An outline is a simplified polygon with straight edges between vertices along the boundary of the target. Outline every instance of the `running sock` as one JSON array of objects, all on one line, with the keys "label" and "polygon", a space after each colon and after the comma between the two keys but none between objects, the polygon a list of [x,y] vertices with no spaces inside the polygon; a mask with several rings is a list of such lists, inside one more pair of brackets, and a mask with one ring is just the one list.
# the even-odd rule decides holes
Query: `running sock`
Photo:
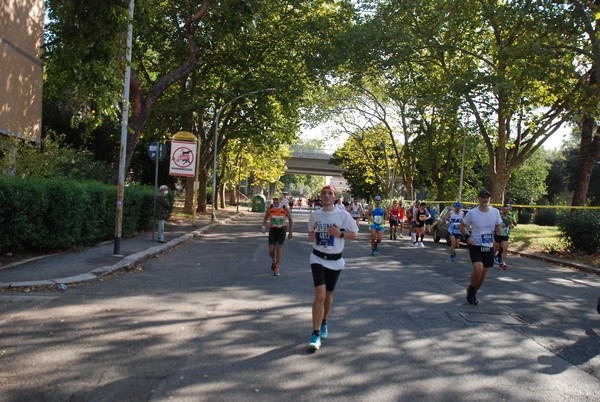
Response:
[{"label": "running sock", "polygon": [[328,320],[324,319],[323,318],[321,326],[322,325],[327,323],[327,321]]},{"label": "running sock", "polygon": [[424,238],[424,235],[421,235],[420,240],[422,242]]},{"label": "running sock", "polygon": [[320,338],[320,330],[314,330],[312,334],[313,335],[319,336]]}]

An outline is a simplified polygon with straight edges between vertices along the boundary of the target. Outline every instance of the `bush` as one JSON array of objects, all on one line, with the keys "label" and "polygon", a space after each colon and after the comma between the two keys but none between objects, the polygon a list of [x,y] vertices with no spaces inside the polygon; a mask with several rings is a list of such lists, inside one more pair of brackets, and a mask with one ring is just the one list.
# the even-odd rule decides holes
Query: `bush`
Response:
[{"label": "bush", "polygon": [[524,210],[520,209],[518,215],[518,224],[527,224],[531,223],[533,215],[531,211],[529,210]]},{"label": "bush", "polygon": [[575,210],[570,213],[564,215],[559,221],[559,228],[563,238],[571,251],[587,254],[591,254],[600,253],[600,226],[600,211],[582,210]]},{"label": "bush", "polygon": [[556,226],[558,218],[558,215],[555,209],[547,209],[539,209],[538,210],[535,216],[534,223],[541,226]]},{"label": "bush", "polygon": [[[83,182],[61,179],[19,178],[0,176],[0,223],[3,229],[0,233],[0,252],[22,250],[53,251],[91,244],[114,237],[116,198],[116,186],[94,182]],[[135,232],[150,229],[153,217],[152,205],[154,193],[153,188],[145,186],[129,186],[125,190],[122,237],[132,236]]]}]

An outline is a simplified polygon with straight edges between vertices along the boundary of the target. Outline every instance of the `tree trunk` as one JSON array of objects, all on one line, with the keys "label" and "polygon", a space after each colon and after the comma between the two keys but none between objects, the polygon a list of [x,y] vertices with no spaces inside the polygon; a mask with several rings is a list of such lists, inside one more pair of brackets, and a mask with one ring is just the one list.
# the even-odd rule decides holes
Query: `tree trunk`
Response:
[{"label": "tree trunk", "polygon": [[188,214],[192,214],[193,212],[193,194],[194,182],[194,178],[190,177],[186,177],[185,182],[185,200],[184,213]]},{"label": "tree trunk", "polygon": [[206,168],[200,167],[199,177],[198,200],[198,211],[203,213],[207,213],[207,189],[208,173]]},{"label": "tree trunk", "polygon": [[219,205],[221,209],[225,209],[226,207],[225,199],[226,197],[226,192],[224,186],[221,186],[220,189],[220,201]]},{"label": "tree trunk", "polygon": [[572,202],[571,206],[581,206],[585,205],[590,182],[594,166],[600,157],[600,127],[596,127],[595,121],[591,116],[586,116],[582,123],[581,134],[580,153],[578,166],[578,170]]},{"label": "tree trunk", "polygon": [[511,176],[511,173],[503,169],[501,170],[490,170],[488,175],[489,181],[488,191],[490,191],[491,195],[491,202],[495,204],[503,204],[505,195],[506,188]]}]

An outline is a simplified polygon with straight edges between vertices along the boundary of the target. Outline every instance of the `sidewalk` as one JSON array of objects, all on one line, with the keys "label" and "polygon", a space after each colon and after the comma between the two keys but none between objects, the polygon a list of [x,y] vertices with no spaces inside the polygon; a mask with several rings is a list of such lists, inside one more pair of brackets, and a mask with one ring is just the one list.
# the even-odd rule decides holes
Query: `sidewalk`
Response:
[{"label": "sidewalk", "polygon": [[[114,241],[107,241],[81,251],[67,252],[40,256],[16,262],[0,267],[0,291],[11,289],[22,290],[26,291],[32,288],[53,288],[64,289],[70,285],[83,282],[93,281],[115,272],[131,269],[137,264],[177,246],[182,243],[208,230],[216,224],[226,222],[236,216],[247,212],[248,208],[240,205],[238,214],[235,207],[229,207],[225,210],[220,210],[216,212],[217,222],[211,223],[210,213],[197,215],[196,226],[192,226],[191,219],[177,220],[168,221],[165,226],[165,238],[168,243],[160,243],[152,240],[152,231],[139,233],[133,237],[121,239],[120,248],[120,256],[114,256]],[[154,240],[158,235],[154,233]]]}]

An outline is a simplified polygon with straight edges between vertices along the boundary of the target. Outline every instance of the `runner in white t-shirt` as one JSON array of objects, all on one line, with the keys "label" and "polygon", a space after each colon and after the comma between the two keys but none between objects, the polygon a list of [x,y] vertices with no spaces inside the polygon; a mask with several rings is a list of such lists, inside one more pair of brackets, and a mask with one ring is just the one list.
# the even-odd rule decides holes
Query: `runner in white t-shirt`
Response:
[{"label": "runner in white t-shirt", "polygon": [[359,221],[361,216],[364,212],[363,207],[358,201],[355,197],[352,203],[348,207],[348,211],[355,220],[357,226],[359,225]]},{"label": "runner in white t-shirt", "polygon": [[309,218],[308,227],[308,235],[313,247],[310,257],[310,261],[315,292],[312,310],[313,331],[308,348],[315,351],[321,347],[321,339],[328,338],[327,318],[331,309],[333,294],[339,275],[345,264],[342,254],[346,239],[356,239],[358,232],[358,227],[350,214],[345,210],[335,208],[334,203],[336,196],[335,186],[327,185],[321,191],[322,208],[313,212]]},{"label": "runner in white t-shirt", "polygon": [[[464,217],[460,224],[460,231],[469,246],[469,252],[473,267],[471,275],[470,284],[467,290],[467,301],[471,304],[477,305],[478,301],[476,297],[476,294],[483,284],[487,275],[489,267],[493,267],[494,260],[493,249],[494,233],[500,233],[502,226],[502,220],[499,211],[495,208],[489,206],[491,193],[487,190],[481,190],[478,195],[479,206],[470,210]],[[469,225],[471,229],[470,235],[468,229]]]}]

